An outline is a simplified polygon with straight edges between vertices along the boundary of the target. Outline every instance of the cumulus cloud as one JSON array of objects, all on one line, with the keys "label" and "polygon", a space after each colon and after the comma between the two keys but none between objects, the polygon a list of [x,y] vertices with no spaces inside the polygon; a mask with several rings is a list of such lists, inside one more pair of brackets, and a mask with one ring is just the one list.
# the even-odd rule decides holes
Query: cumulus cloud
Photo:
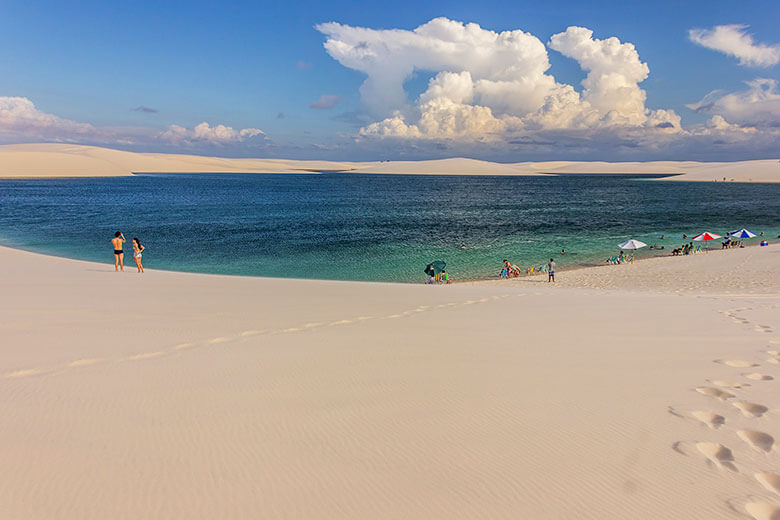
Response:
[{"label": "cumulus cloud", "polygon": [[223,144],[240,143],[263,134],[261,130],[254,128],[236,129],[223,125],[212,126],[204,122],[190,129],[176,125],[172,125],[162,132],[156,129],[144,127],[123,128],[111,127],[101,127],[66,119],[41,111],[29,99],[22,97],[0,97],[0,139],[7,142],[52,141],[118,145],[152,145],[163,142],[170,145],[213,144]]},{"label": "cumulus cloud", "polygon": [[[575,131],[642,128],[651,133],[680,132],[680,117],[671,110],[650,110],[645,107],[646,94],[638,85],[650,72],[632,44],[620,42],[617,38],[595,39],[589,29],[574,26],[552,37],[549,44],[551,48],[577,61],[587,74],[581,95],[573,86],[559,83],[547,72],[550,67],[546,45],[535,36],[520,30],[493,32],[473,23],[466,24],[444,18],[437,18],[412,30],[376,30],[333,23],[321,24],[316,28],[328,37],[324,45],[327,52],[344,66],[363,72],[368,76],[360,88],[361,98],[367,111],[379,119],[359,130],[361,136],[475,140],[500,140],[542,130]],[[408,100],[404,84],[416,70],[435,73],[425,91],[415,100]]]},{"label": "cumulus cloud", "polygon": [[33,138],[63,140],[69,140],[86,137],[105,137],[109,132],[101,130],[90,124],[64,119],[40,110],[28,99],[24,97],[0,97],[0,134],[8,136],[15,136],[28,139]]},{"label": "cumulus cloud", "polygon": [[737,123],[744,126],[767,127],[780,127],[780,93],[777,80],[764,78],[759,78],[746,82],[748,88],[742,91],[730,93],[715,90],[696,103],[687,105],[690,109],[700,112],[720,115],[731,123]]},{"label": "cumulus cloud", "polygon": [[689,30],[689,37],[692,42],[707,48],[738,58],[740,65],[759,67],[770,67],[780,63],[780,44],[770,45],[755,42],[752,36],[746,32],[748,26],[744,25],[733,24],[716,26],[712,29],[701,29],[695,28]]},{"label": "cumulus cloud", "polygon": [[246,140],[263,134],[262,130],[255,128],[248,128],[237,130],[231,127],[220,124],[212,127],[207,122],[203,122],[190,129],[177,125],[172,125],[166,130],[157,136],[162,140],[174,144],[192,144],[197,142],[215,144],[225,144],[241,142]]},{"label": "cumulus cloud", "polygon": [[341,98],[340,96],[332,95],[327,95],[323,94],[317,101],[311,103],[309,108],[316,109],[328,110],[333,108],[340,102]]}]

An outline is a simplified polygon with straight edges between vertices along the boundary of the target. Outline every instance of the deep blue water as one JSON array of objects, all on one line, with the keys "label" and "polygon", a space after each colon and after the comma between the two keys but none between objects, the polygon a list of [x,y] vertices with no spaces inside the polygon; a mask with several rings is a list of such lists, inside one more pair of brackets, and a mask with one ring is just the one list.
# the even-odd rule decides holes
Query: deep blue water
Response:
[{"label": "deep blue water", "polygon": [[682,243],[682,235],[708,230],[718,233],[744,227],[773,239],[780,234],[780,184],[692,183],[641,180],[615,176],[513,177],[471,176],[206,174],[154,174],[121,178],[45,180],[0,180],[0,244],[80,259],[113,262],[110,240],[118,229],[129,239],[137,235],[145,246],[144,265],[150,268],[230,274],[350,280],[423,281],[422,268],[432,260],[443,259],[454,279],[494,277],[505,257],[524,268],[555,257],[559,267],[600,263],[617,251],[616,244],[630,238],[666,246],[665,251],[642,250],[638,256],[665,254]]}]

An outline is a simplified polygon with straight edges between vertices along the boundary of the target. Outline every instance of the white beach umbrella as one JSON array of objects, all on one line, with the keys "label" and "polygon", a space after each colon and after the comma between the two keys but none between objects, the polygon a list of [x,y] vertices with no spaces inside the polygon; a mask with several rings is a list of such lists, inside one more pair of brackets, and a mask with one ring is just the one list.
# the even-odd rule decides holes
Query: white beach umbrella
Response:
[{"label": "white beach umbrella", "polygon": [[637,250],[648,245],[640,241],[633,239],[627,241],[618,245],[619,249],[626,249]]},{"label": "white beach umbrella", "polygon": [[744,228],[742,228],[742,229],[730,232],[729,235],[735,238],[752,238],[756,237],[756,235],[748,230]]}]

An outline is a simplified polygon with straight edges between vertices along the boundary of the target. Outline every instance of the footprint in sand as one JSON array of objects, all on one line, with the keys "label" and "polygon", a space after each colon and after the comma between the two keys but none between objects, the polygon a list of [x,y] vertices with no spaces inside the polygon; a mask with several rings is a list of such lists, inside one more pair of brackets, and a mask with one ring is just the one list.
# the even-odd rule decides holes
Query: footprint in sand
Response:
[{"label": "footprint in sand", "polygon": [[718,380],[713,380],[712,383],[718,386],[725,388],[739,389],[751,386],[750,384],[746,383],[737,382],[733,382]]},{"label": "footprint in sand", "polygon": [[24,369],[15,371],[5,374],[5,378],[19,378],[28,377],[32,376],[39,375],[46,373],[46,370],[42,369],[35,368],[31,369]]},{"label": "footprint in sand", "polygon": [[768,473],[756,473],[755,478],[768,490],[780,495],[780,474]]},{"label": "footprint in sand", "polygon": [[761,416],[768,412],[768,408],[764,406],[759,404],[742,401],[737,401],[732,403],[735,407],[741,411],[744,416],[753,418]]},{"label": "footprint in sand", "polygon": [[340,320],[336,321],[328,323],[328,326],[335,326],[347,324],[352,323],[352,320]]},{"label": "footprint in sand", "polygon": [[87,366],[97,364],[104,360],[100,358],[84,358],[86,359],[81,359],[70,362],[67,366],[73,368]]},{"label": "footprint in sand", "polygon": [[165,353],[160,351],[156,351],[154,352],[150,352],[142,353],[131,356],[124,358],[127,360],[141,360],[154,358],[162,356]]},{"label": "footprint in sand", "polygon": [[737,435],[746,443],[756,450],[768,453],[772,450],[774,443],[774,438],[770,435],[766,433],[754,430],[738,430]]},{"label": "footprint in sand", "polygon": [[721,364],[728,366],[736,368],[746,368],[753,367],[758,365],[746,360],[724,360],[718,359],[713,362]]},{"label": "footprint in sand", "polygon": [[745,377],[752,380],[757,381],[770,381],[774,379],[772,376],[758,373],[747,373],[745,374],[741,374]]},{"label": "footprint in sand", "polygon": [[722,416],[711,412],[703,411],[691,411],[691,416],[702,423],[713,429],[716,429],[725,424],[725,418]]},{"label": "footprint in sand", "polygon": [[702,394],[707,396],[714,397],[721,400],[725,400],[736,397],[735,395],[729,392],[724,391],[717,388],[709,387],[697,387],[696,391]]},{"label": "footprint in sand", "polygon": [[723,467],[732,471],[737,471],[737,467],[733,464],[734,458],[732,451],[728,448],[719,443],[707,442],[698,442],[696,445],[697,450],[709,460],[710,462],[719,467]]},{"label": "footprint in sand", "polygon": [[780,506],[771,504],[764,502],[752,502],[745,505],[745,511],[749,514],[756,520],[780,520]]}]

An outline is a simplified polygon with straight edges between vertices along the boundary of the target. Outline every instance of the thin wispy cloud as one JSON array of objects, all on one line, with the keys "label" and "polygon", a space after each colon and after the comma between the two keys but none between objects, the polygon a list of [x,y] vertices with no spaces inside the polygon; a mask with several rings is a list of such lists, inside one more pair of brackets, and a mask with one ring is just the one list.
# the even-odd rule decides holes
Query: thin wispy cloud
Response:
[{"label": "thin wispy cloud", "polygon": [[748,88],[737,92],[728,93],[718,90],[709,93],[700,101],[687,105],[688,108],[701,113],[717,114],[729,122],[754,127],[780,127],[780,91],[777,80],[766,78],[757,78],[753,80],[745,82]]},{"label": "thin wispy cloud", "polygon": [[323,94],[318,100],[310,104],[309,107],[313,109],[327,110],[332,109],[341,101],[341,97],[336,95],[327,95]]},{"label": "thin wispy cloud", "polygon": [[710,29],[703,29],[695,28],[689,30],[689,37],[692,42],[702,46],[737,58],[740,65],[756,67],[770,67],[780,63],[780,44],[771,45],[755,42],[753,36],[747,33],[748,25],[731,24],[733,25],[720,25]]},{"label": "thin wispy cloud", "polygon": [[156,113],[160,112],[157,109],[141,105],[137,107],[132,109],[132,111],[140,112],[145,113]]}]

